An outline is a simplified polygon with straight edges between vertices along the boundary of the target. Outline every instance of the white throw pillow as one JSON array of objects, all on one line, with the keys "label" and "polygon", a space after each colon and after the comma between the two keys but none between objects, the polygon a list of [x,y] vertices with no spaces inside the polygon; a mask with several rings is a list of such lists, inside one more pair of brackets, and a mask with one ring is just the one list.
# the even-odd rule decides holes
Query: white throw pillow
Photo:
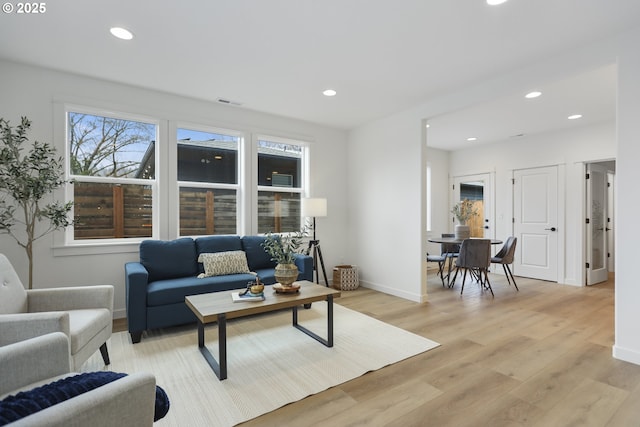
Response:
[{"label": "white throw pillow", "polygon": [[201,253],[198,258],[198,262],[203,264],[205,273],[199,275],[198,277],[205,277],[243,273],[250,273],[245,252],[243,251],[226,251],[228,252],[206,253]]}]

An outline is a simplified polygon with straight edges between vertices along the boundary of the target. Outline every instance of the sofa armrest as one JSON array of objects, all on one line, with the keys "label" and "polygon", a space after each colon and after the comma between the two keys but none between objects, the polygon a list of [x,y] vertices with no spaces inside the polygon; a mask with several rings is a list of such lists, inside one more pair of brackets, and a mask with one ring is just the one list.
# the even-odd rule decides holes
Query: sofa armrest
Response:
[{"label": "sofa armrest", "polygon": [[295,265],[297,266],[299,271],[298,280],[304,280],[313,281],[313,257],[308,255],[300,254],[296,254],[294,260]]},{"label": "sofa armrest", "polygon": [[5,345],[29,339],[54,332],[60,332],[70,337],[70,325],[68,312],[56,312],[32,313],[4,314],[0,315],[0,345]]},{"label": "sofa armrest", "polygon": [[87,286],[41,289],[27,290],[29,312],[60,311],[82,309],[104,308],[109,310],[109,312],[113,312],[114,295],[114,288],[110,285],[99,285],[95,286]]},{"label": "sofa armrest", "polygon": [[147,329],[146,315],[147,307],[147,298],[148,272],[144,266],[138,262],[127,262],[125,266],[126,307],[128,326],[129,332],[136,333],[140,333]]},{"label": "sofa armrest", "polygon": [[53,377],[70,373],[69,342],[67,336],[60,332],[55,332],[0,347],[0,379],[0,396],[4,395],[27,385]]},{"label": "sofa armrest", "polygon": [[155,397],[155,378],[152,374],[144,373],[136,373],[127,376],[35,413],[16,422],[11,426],[54,427],[81,426],[102,427],[109,427],[114,425],[125,426],[152,426],[154,419]]}]

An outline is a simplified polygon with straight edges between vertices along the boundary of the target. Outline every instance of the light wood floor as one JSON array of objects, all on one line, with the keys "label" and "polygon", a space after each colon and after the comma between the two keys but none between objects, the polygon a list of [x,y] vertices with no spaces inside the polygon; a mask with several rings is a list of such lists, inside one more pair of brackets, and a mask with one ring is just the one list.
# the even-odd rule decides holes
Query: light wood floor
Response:
[{"label": "light wood floor", "polygon": [[429,302],[419,304],[363,288],[343,294],[336,303],[442,343],[439,348],[363,376],[247,422],[242,426],[457,426],[640,426],[640,366],[612,359],[614,290],[613,281],[586,288],[580,288],[518,277],[519,292],[507,285],[503,275],[491,274],[495,297],[480,291],[477,284],[468,282],[461,297],[459,284],[453,289],[443,288],[435,276],[429,279]]}]

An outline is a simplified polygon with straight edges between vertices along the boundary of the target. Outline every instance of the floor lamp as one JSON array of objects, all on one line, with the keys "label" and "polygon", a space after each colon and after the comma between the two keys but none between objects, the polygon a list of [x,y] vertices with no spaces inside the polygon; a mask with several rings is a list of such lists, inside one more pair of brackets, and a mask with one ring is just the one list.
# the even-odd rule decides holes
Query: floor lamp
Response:
[{"label": "floor lamp", "polygon": [[324,198],[303,198],[301,205],[302,217],[313,217],[313,239],[309,241],[308,252],[310,252],[313,247],[313,260],[314,270],[316,277],[316,283],[319,283],[318,259],[319,259],[323,274],[326,286],[329,286],[321,249],[319,239],[316,238],[316,217],[327,217],[327,200]]}]

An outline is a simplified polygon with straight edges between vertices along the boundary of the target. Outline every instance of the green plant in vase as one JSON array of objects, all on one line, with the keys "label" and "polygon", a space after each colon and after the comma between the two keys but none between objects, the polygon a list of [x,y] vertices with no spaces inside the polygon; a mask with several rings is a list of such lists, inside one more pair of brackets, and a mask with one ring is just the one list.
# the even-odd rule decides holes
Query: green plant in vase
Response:
[{"label": "green plant in vase", "polygon": [[266,252],[271,256],[271,260],[277,263],[275,270],[275,278],[283,287],[291,286],[298,276],[298,269],[294,262],[297,254],[302,253],[303,244],[308,234],[309,227],[306,224],[301,230],[296,232],[275,234],[270,232],[265,235],[265,239],[262,245]]}]

